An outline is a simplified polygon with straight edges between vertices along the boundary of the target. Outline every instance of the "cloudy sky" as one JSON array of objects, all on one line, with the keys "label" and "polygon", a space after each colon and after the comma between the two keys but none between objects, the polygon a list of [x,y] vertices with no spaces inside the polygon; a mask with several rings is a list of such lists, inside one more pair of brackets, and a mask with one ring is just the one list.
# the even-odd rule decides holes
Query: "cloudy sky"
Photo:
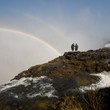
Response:
[{"label": "cloudy sky", "polygon": [[110,1],[108,0],[0,0],[0,51],[1,49],[0,56],[0,84],[5,82],[12,78],[16,75],[23,70],[28,69],[30,66],[47,62],[52,59],[58,56],[63,54],[66,51],[70,51],[70,46],[74,41],[74,43],[78,43],[80,52],[81,51],[85,51],[85,50],[101,48],[103,47],[105,43],[110,41],[110,12],[109,14],[110,6]]}]

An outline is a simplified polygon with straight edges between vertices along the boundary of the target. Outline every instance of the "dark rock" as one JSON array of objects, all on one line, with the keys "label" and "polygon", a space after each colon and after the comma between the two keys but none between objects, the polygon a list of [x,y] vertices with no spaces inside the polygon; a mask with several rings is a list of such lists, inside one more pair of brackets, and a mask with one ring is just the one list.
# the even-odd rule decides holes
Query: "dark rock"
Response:
[{"label": "dark rock", "polygon": [[[21,85],[16,87],[12,87],[12,88],[7,90],[0,93],[0,110],[37,110],[35,109],[42,110],[55,110],[56,106],[56,105],[60,100],[61,98],[65,96],[65,94],[71,95],[75,92],[77,91],[78,92],[77,88],[81,87],[79,86],[84,86],[89,85],[98,81],[99,79],[98,77],[89,75],[92,73],[99,73],[105,71],[110,71],[110,49],[101,49],[97,50],[90,50],[86,52],[65,52],[64,55],[57,58],[47,63],[41,65],[37,65],[32,67],[27,70],[22,72],[16,76],[15,77],[13,80],[15,79],[19,80],[24,77],[31,77],[33,78],[42,76],[46,76],[51,79],[44,79],[38,82],[34,83],[33,84],[33,80],[31,80],[27,83],[31,84],[27,86]],[[47,84],[47,83],[51,84],[55,89],[56,90],[54,94],[59,97],[45,97],[37,96],[33,98],[27,98],[27,94],[30,92],[31,93],[37,92],[38,90],[40,91],[42,85],[40,84]],[[43,93],[41,94],[45,94],[45,91],[42,91]],[[46,91],[48,91],[48,88],[45,89],[47,89]],[[16,98],[19,96],[19,99]]]}]

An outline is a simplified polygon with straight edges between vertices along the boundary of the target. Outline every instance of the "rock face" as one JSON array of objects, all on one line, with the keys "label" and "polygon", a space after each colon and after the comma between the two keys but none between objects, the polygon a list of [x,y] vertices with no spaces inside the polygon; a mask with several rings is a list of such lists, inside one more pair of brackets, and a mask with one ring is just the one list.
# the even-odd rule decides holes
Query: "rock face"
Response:
[{"label": "rock face", "polygon": [[15,77],[10,83],[0,86],[0,110],[37,110],[52,110],[56,109],[57,110],[56,106],[61,99],[67,94],[71,96],[74,92],[79,92],[78,88],[82,86],[87,86],[93,83],[96,83],[99,79],[99,77],[90,75],[91,74],[96,73],[94,74],[100,73],[104,71],[109,72],[110,70],[110,51],[109,47],[104,49],[94,50],[90,50],[86,52],[68,52],[64,53],[64,55],[57,58],[47,63],[41,65],[37,65],[32,67],[27,70],[22,72],[16,76]]}]

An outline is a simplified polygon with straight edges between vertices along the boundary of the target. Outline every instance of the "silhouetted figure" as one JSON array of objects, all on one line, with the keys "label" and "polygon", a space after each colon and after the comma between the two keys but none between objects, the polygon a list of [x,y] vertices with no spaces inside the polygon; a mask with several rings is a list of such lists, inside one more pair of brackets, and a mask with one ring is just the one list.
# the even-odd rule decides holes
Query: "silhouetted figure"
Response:
[{"label": "silhouetted figure", "polygon": [[74,46],[75,48],[74,44],[74,42],[71,46],[71,50],[74,51]]},{"label": "silhouetted figure", "polygon": [[78,46],[76,42],[75,49],[76,52],[78,50]]}]

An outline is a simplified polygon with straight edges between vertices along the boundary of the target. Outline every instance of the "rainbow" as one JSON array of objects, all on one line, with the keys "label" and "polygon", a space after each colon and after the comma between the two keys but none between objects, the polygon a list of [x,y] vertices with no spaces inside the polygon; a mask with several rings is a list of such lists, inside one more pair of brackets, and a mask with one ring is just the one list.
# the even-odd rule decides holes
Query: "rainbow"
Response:
[{"label": "rainbow", "polygon": [[26,36],[35,40],[41,43],[49,48],[56,53],[56,54],[61,55],[61,53],[49,44],[43,40],[33,35],[20,31],[12,29],[4,28],[0,28],[0,32],[1,31],[9,32],[16,33]]}]

